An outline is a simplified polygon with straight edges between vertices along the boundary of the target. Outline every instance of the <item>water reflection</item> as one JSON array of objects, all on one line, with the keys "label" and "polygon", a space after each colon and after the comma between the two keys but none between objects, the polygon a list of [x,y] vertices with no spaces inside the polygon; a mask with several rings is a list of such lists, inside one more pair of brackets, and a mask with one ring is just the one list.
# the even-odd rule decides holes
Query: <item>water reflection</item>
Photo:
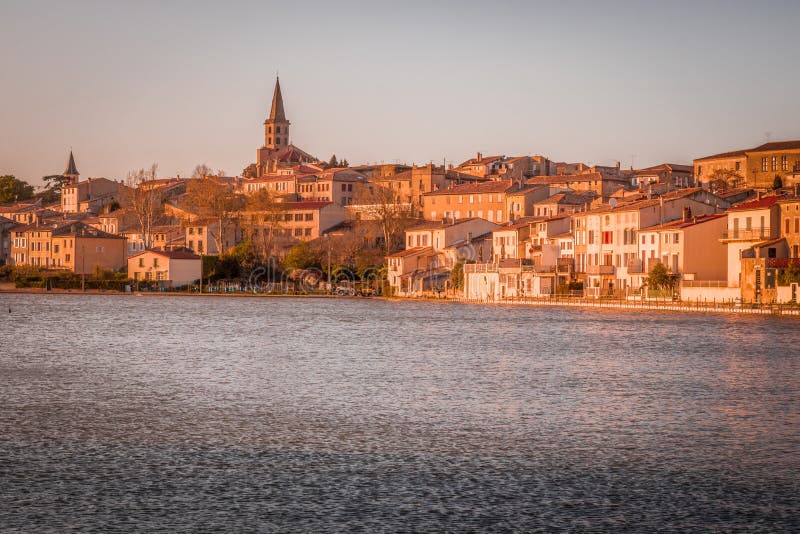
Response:
[{"label": "water reflection", "polygon": [[617,528],[621,527],[791,529],[798,516],[800,448],[800,363],[796,354],[800,333],[794,321],[707,315],[650,314],[345,300],[0,295],[0,309],[12,307],[0,330],[0,478],[0,523],[12,529],[192,530],[257,528],[261,530],[397,529],[420,530]]}]

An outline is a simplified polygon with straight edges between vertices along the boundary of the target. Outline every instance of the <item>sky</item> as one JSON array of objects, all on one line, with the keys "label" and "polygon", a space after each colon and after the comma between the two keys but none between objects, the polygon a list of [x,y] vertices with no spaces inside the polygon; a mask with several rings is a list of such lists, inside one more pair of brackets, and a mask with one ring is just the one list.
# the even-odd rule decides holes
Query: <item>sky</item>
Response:
[{"label": "sky", "polygon": [[761,144],[767,140],[800,139],[800,73],[796,32],[800,24],[800,2],[533,2],[497,1],[246,2],[142,1],[137,2],[0,0],[0,171],[39,185],[42,176],[62,173],[72,148],[82,177],[124,178],[128,171],[158,163],[160,176],[189,175],[198,162],[234,175],[255,160],[278,72],[293,143],[325,161],[334,153],[352,164],[460,162],[476,154],[545,155],[554,160],[640,167],[666,162],[690,164],[693,158]]}]

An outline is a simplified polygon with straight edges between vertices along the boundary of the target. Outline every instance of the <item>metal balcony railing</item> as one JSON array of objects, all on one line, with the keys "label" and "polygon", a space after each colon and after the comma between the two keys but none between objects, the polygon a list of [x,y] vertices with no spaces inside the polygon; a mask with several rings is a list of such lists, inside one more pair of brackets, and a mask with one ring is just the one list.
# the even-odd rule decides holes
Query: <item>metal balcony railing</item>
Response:
[{"label": "metal balcony railing", "polygon": [[753,228],[730,228],[723,230],[721,239],[726,240],[745,240],[768,239],[771,237],[771,227],[755,227]]},{"label": "metal balcony railing", "polygon": [[586,274],[613,274],[614,272],[614,265],[590,265],[586,267]]}]

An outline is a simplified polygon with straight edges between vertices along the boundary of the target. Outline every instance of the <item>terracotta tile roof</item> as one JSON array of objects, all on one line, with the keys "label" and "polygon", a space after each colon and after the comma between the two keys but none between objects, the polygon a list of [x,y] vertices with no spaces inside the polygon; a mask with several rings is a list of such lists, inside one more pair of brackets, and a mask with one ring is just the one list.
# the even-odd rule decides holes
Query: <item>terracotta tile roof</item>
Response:
[{"label": "terracotta tile roof", "polygon": [[769,142],[756,147],[747,151],[748,152],[761,152],[768,151],[785,150],[800,149],[800,140],[791,140],[785,141]]},{"label": "terracotta tile roof", "polygon": [[280,204],[285,206],[287,210],[291,211],[294,210],[314,210],[321,209],[325,207],[333,204],[333,202],[327,201],[296,201],[294,202],[285,202]]},{"label": "terracotta tile roof", "polygon": [[606,179],[601,173],[593,172],[595,173],[559,175],[537,176],[528,179],[525,183],[529,185],[548,185],[556,183],[581,182],[598,181]]},{"label": "terracotta tile roof", "polygon": [[394,258],[401,258],[415,255],[419,255],[425,253],[433,253],[433,247],[413,247],[415,248],[408,249],[389,255],[389,257]]},{"label": "terracotta tile roof", "polygon": [[640,169],[637,169],[632,172],[635,174],[645,174],[650,172],[659,171],[666,171],[689,172],[689,173],[693,172],[693,166],[691,165],[672,164],[668,163],[664,163],[662,164],[653,166]]},{"label": "terracotta tile roof", "polygon": [[482,165],[491,163],[495,161],[503,158],[505,156],[499,155],[489,156],[482,157],[480,161],[476,158],[472,158],[460,164],[459,167],[470,165],[475,165],[479,164]]},{"label": "terracotta tile roof", "polygon": [[470,221],[480,219],[473,216],[473,218],[466,218],[458,219],[454,222],[449,218],[445,221],[440,220],[436,221],[428,221],[407,229],[407,231],[418,231],[438,229],[455,226]]},{"label": "terracotta tile roof", "polygon": [[746,155],[747,149],[738,150],[720,153],[714,155],[697,158],[693,160],[695,162],[716,159],[736,157],[740,157]]},{"label": "terracotta tile roof", "polygon": [[426,193],[425,196],[436,195],[452,195],[494,193],[503,193],[515,185],[511,180],[493,180],[483,182],[463,184],[448,188]]},{"label": "terracotta tile roof", "polygon": [[641,231],[648,231],[667,230],[682,229],[726,217],[726,213],[719,213],[717,214],[705,214],[692,217],[685,221],[680,219],[663,224],[655,225],[650,227],[642,228]]},{"label": "terracotta tile roof", "polygon": [[777,202],[786,197],[778,195],[772,195],[770,196],[766,196],[759,199],[748,201],[737,205],[730,208],[728,211],[741,211],[768,208],[774,206]]},{"label": "terracotta tile roof", "polygon": [[151,253],[171,259],[183,259],[200,260],[201,257],[188,250],[171,250],[149,249],[151,250],[146,250],[130,256],[129,255],[128,260],[144,254]]}]

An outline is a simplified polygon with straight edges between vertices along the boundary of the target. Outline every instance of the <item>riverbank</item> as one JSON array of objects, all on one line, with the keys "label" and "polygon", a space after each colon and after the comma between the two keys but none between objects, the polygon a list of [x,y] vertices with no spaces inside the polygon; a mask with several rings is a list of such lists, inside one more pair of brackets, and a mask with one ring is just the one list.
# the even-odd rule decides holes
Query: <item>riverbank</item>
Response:
[{"label": "riverbank", "polygon": [[147,297],[161,298],[168,297],[212,297],[261,298],[342,299],[353,300],[370,299],[391,302],[421,302],[454,303],[489,306],[516,306],[599,309],[638,312],[639,311],[658,311],[692,313],[740,314],[749,315],[800,317],[800,306],[787,304],[746,304],[736,305],[728,303],[639,300],[586,299],[565,297],[508,299],[496,300],[469,299],[461,297],[386,297],[378,296],[366,297],[345,295],[313,294],[302,293],[288,294],[237,292],[220,293],[174,292],[132,292],[128,293],[109,290],[92,290],[58,289],[46,290],[42,288],[0,288],[0,294],[61,294],[78,295],[82,294]]}]

